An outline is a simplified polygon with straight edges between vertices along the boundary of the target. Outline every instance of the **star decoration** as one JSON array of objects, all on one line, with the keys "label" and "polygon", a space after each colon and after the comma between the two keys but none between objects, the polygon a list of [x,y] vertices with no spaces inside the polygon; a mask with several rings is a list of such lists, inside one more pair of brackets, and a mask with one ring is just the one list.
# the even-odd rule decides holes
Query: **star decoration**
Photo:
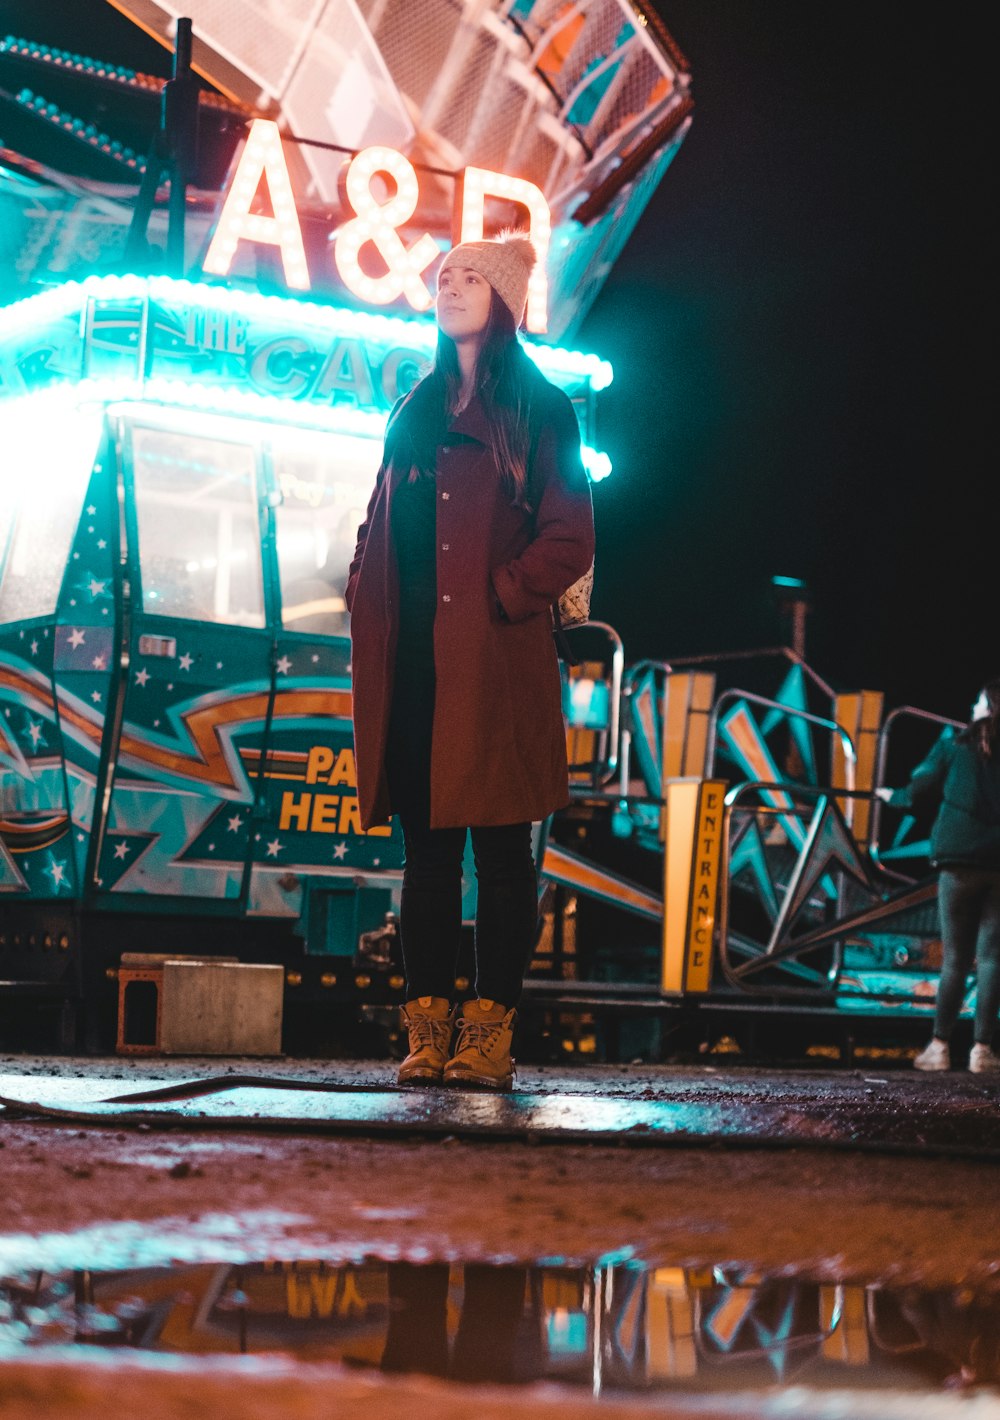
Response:
[{"label": "star decoration", "polygon": [[227,820],[227,831],[234,832],[238,832],[243,825],[243,821],[238,813]]},{"label": "star decoration", "polygon": [[41,723],[33,720],[29,718],[27,732],[32,742],[32,747],[37,750],[40,742],[44,744],[43,728]]},{"label": "star decoration", "polygon": [[116,859],[123,860],[125,859],[129,850],[127,842],[123,841],[114,848],[114,856]]},{"label": "star decoration", "polygon": [[336,859],[341,860],[345,858],[347,850],[347,846],[346,842],[341,842],[334,847],[333,856]]},{"label": "star decoration", "polygon": [[272,857],[276,858],[282,847],[279,840],[276,839],[269,842],[266,849],[266,856]]},{"label": "star decoration", "polygon": [[150,678],[148,670],[142,669],[136,673],[136,684],[141,687],[144,687]]},{"label": "star decoration", "polygon": [[30,649],[33,656],[37,654],[39,648],[39,644],[37,640],[33,640],[30,644]]},{"label": "star decoration", "polygon": [[181,669],[186,671],[190,669],[193,662],[193,658],[189,653],[185,653],[179,657],[178,664]]},{"label": "star decoration", "polygon": [[290,660],[287,656],[282,656],[276,663],[276,670],[278,674],[287,674],[291,668],[292,664]]},{"label": "star decoration", "polygon": [[74,628],[71,632],[68,638],[68,644],[71,648],[75,649],[84,644],[85,640],[85,632],[81,629]]},{"label": "star decoration", "polygon": [[92,577],[86,585],[86,589],[90,592],[91,597],[95,598],[105,594],[106,582]]},{"label": "star decoration", "polygon": [[102,670],[106,668],[106,657],[103,655],[97,655],[92,660],[92,667],[97,670]]},{"label": "star decoration", "polygon": [[99,704],[102,698],[101,693],[97,691],[94,691],[91,696],[91,699],[94,704]]}]

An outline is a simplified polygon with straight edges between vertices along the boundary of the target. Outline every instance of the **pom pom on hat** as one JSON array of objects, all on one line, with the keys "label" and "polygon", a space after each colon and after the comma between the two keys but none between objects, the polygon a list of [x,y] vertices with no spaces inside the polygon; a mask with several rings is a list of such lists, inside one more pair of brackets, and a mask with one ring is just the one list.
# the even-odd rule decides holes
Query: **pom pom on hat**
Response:
[{"label": "pom pom on hat", "polygon": [[450,267],[455,266],[474,270],[484,278],[497,293],[511,312],[517,325],[521,323],[525,311],[529,279],[537,260],[536,248],[527,237],[515,232],[500,234],[497,238],[459,244],[446,254],[438,274]]}]

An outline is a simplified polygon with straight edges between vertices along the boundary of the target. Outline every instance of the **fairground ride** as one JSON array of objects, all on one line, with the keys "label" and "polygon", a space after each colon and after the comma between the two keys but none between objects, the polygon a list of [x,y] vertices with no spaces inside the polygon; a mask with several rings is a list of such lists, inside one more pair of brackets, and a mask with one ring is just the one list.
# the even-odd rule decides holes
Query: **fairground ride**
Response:
[{"label": "fairground ride", "polygon": [[[165,963],[191,957],[281,966],[286,1048],[305,1038],[310,1018],[335,1039],[368,1022],[391,1036],[403,987],[396,924],[402,846],[395,825],[362,833],[356,808],[344,581],[389,407],[418,377],[431,350],[433,271],[451,243],[515,225],[529,231],[543,257],[529,295],[526,348],[576,406],[591,478],[611,473],[599,439],[599,395],[613,377],[607,361],[572,348],[580,324],[693,121],[689,67],[657,15],[620,0],[193,0],[182,12],[159,0],[114,1],[173,54],[169,80],[17,35],[0,41],[0,271],[0,431],[0,1013],[5,1025],[55,1018],[63,1047],[155,1051]],[[792,650],[628,665],[615,628],[596,621],[572,633],[578,657],[562,669],[574,800],[538,830],[539,940],[525,999],[526,1030],[556,1052],[655,1053],[721,1038],[851,1042],[867,1021],[926,1024],[935,964],[934,890],[917,824],[880,838],[875,789],[900,720],[928,735],[948,726],[908,706],[887,715],[876,691],[840,696]],[[464,906],[471,923],[476,891],[470,866]]]}]

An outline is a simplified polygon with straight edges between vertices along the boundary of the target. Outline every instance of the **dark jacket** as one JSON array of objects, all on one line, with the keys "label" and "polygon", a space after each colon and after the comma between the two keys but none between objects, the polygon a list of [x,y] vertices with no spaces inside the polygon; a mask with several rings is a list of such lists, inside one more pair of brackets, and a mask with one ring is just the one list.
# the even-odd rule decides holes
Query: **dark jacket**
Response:
[{"label": "dark jacket", "polygon": [[930,837],[930,860],[934,867],[974,867],[1000,871],[1000,755],[986,760],[975,748],[969,728],[958,732],[948,728],[941,735],[927,756],[914,770],[907,785],[894,791],[889,801],[892,807],[913,810],[938,807]]},{"label": "dark jacket", "polygon": [[[436,455],[437,609],[434,626],[435,705],[431,762],[431,826],[437,828],[539,821],[569,801],[559,665],[553,637],[551,606],[590,567],[594,553],[594,521],[589,483],[581,461],[579,423],[567,395],[537,375],[532,402],[539,432],[531,464],[528,494],[532,512],[515,505],[489,454],[487,417],[477,397],[447,425]],[[398,627],[398,578],[389,511],[393,493],[407,473],[385,456],[358,537],[345,594],[351,617],[355,747],[360,815],[365,828],[384,821],[392,813],[385,763]]]}]

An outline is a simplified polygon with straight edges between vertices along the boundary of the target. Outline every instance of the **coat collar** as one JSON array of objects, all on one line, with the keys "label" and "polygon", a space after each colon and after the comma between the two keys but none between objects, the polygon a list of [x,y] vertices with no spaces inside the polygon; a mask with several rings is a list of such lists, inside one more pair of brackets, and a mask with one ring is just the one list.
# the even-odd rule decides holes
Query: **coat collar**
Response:
[{"label": "coat collar", "polygon": [[448,435],[459,435],[465,438],[470,438],[484,445],[489,441],[489,423],[479,395],[475,395],[466,407],[448,421]]}]

